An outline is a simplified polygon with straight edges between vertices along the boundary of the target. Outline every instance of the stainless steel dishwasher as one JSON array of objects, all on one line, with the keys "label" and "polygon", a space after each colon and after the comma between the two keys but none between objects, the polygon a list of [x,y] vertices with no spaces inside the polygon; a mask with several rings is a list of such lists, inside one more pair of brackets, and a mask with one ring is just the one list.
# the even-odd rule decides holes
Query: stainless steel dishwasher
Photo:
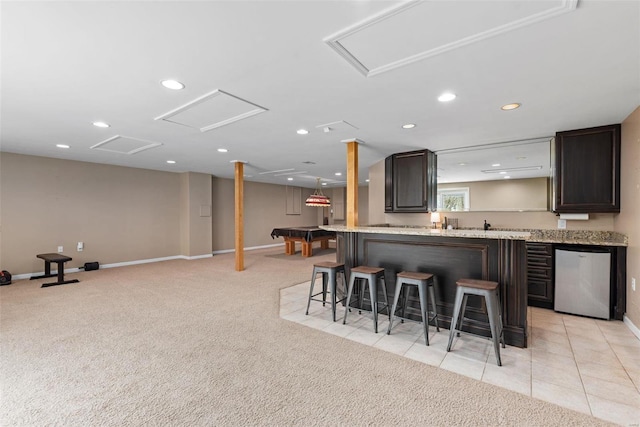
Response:
[{"label": "stainless steel dishwasher", "polygon": [[582,246],[562,246],[558,245],[555,249],[555,287],[554,310],[561,312],[605,319],[610,319],[611,293],[611,252],[609,248]]}]

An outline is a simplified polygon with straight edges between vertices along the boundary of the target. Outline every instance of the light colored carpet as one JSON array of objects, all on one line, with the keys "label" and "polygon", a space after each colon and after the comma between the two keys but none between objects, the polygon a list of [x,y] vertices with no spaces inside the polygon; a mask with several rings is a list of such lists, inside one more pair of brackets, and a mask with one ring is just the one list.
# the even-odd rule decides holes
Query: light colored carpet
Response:
[{"label": "light colored carpet", "polygon": [[40,289],[44,280],[22,281],[0,288],[1,389],[0,422],[2,426],[62,425],[66,426],[131,425],[191,426],[214,425],[308,426],[313,425],[563,425],[605,425],[598,419],[306,327],[279,318],[279,289],[310,280],[312,263],[336,259],[333,252],[307,259],[280,256],[281,248],[246,252],[245,272],[234,272],[234,254],[226,254],[193,261],[180,260],[72,274],[67,277],[80,279],[80,283]]}]

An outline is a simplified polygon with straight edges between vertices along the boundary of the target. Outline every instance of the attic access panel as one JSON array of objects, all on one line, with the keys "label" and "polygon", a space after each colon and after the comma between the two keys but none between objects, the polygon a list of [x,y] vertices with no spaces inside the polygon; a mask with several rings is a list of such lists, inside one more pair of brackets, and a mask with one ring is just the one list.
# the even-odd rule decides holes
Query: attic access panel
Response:
[{"label": "attic access panel", "polygon": [[119,135],[117,135],[90,147],[90,149],[94,149],[104,151],[130,155],[149,149],[163,145],[159,143],[131,137]]},{"label": "attic access panel", "polygon": [[160,120],[193,128],[204,132],[259,114],[268,110],[265,108],[224,91],[217,89],[184,105],[155,118],[155,120]]},{"label": "attic access panel", "polygon": [[494,1],[496,2],[476,1],[459,2],[435,0],[405,2],[366,19],[323,39],[326,43],[360,72],[367,77],[389,71],[435,55],[467,45],[575,10],[578,0]]}]

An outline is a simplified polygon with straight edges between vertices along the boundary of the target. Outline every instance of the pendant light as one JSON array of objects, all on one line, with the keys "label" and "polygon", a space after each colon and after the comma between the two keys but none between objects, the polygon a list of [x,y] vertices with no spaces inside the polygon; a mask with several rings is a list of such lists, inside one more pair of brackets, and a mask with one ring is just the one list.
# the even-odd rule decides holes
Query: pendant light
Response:
[{"label": "pendant light", "polygon": [[306,206],[319,207],[331,207],[330,199],[322,193],[320,186],[320,182],[321,178],[317,178],[317,184],[315,192],[307,198],[305,202]]}]

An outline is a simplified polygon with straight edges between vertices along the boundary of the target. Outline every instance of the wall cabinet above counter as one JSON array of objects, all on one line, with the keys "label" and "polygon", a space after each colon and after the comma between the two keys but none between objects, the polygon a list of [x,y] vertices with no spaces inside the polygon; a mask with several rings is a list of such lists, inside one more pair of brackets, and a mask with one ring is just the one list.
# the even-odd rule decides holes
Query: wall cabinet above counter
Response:
[{"label": "wall cabinet above counter", "polygon": [[402,212],[430,212],[437,210],[437,159],[436,154],[428,150],[419,150],[410,152],[393,154],[385,159],[385,212],[389,213]]},{"label": "wall cabinet above counter", "polygon": [[620,213],[620,162],[621,128],[619,124],[611,125],[571,131],[560,132],[556,134],[554,153],[553,200],[553,211],[559,213]]}]

